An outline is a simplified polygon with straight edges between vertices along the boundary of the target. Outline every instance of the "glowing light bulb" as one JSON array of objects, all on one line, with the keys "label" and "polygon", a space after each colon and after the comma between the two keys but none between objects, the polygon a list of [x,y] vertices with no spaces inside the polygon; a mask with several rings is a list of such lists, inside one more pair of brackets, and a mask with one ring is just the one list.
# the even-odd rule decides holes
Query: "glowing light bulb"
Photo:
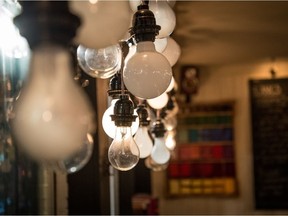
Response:
[{"label": "glowing light bulb", "polygon": [[168,87],[171,81],[172,75],[172,70],[170,65],[167,59],[160,53],[156,52],[154,43],[147,41],[137,43],[137,51],[127,62],[124,68],[123,75],[125,85],[129,92],[136,96],[140,98],[149,99],[157,97],[164,93]]},{"label": "glowing light bulb", "polygon": [[165,144],[165,138],[163,137],[155,137],[154,140],[154,145],[151,154],[151,158],[158,164],[164,164],[168,162],[170,158],[170,153]]},{"label": "glowing light bulb", "polygon": [[[102,119],[102,124],[104,131],[109,137],[113,139],[115,137],[116,127],[114,121],[112,121],[111,116],[113,114],[114,110],[115,103],[116,103],[118,99],[114,99],[111,101],[111,105],[108,108],[104,113]],[[132,127],[131,125],[132,131],[132,135],[134,135],[137,131],[139,127],[139,119],[136,110],[134,110],[134,115],[137,115],[136,121],[132,122]]]},{"label": "glowing light bulb", "polygon": [[130,127],[120,126],[116,128],[116,134],[114,139],[109,148],[108,153],[108,157],[110,162],[113,167],[117,169],[122,171],[126,171],[132,169],[138,163],[140,154],[139,149],[132,136],[131,129]]},{"label": "glowing light bulb", "polygon": [[166,138],[165,144],[168,149],[170,150],[174,150],[174,149],[176,145],[175,134],[176,134],[175,131],[171,130],[173,131],[168,131]]},{"label": "glowing light bulb", "polygon": [[177,119],[175,115],[171,116],[167,116],[164,120],[165,126],[168,131],[170,131],[176,128],[177,126]]},{"label": "glowing light bulb", "polygon": [[34,50],[30,67],[30,78],[24,87],[15,105],[15,117],[12,121],[12,128],[19,145],[32,157],[37,160],[55,160],[53,161],[63,160],[77,152],[86,138],[87,133],[91,132],[95,129],[93,121],[94,114],[87,98],[80,87],[73,81],[70,53],[63,48],[50,44],[44,44]]},{"label": "glowing light bulb", "polygon": [[137,144],[140,151],[140,158],[144,158],[148,157],[151,153],[153,147],[153,143],[151,138],[150,137],[148,133],[148,127],[146,126],[140,126],[136,133],[134,137],[136,144]]},{"label": "glowing light bulb", "polygon": [[158,164],[154,161],[153,160],[151,157],[151,156],[145,159],[145,166],[150,169],[154,171],[161,171],[165,170],[168,166],[168,163],[162,164]]},{"label": "glowing light bulb", "polygon": [[169,99],[168,95],[165,91],[164,93],[157,97],[152,99],[148,99],[147,101],[150,106],[155,109],[161,109],[165,107]]},{"label": "glowing light bulb", "polygon": [[119,44],[111,46],[101,49],[95,49],[85,48],[84,46],[80,45],[77,49],[77,55],[78,63],[85,73],[94,78],[100,78],[104,79],[108,78],[112,76],[120,69],[122,54]]},{"label": "glowing light bulb", "polygon": [[82,22],[77,35],[76,40],[78,44],[82,44],[86,47],[94,49],[98,49],[107,47],[118,43],[122,39],[124,38],[130,23],[131,17],[131,11],[129,7],[129,3],[126,1],[71,1],[70,6],[73,11],[81,16]]},{"label": "glowing light bulb", "polygon": [[181,54],[181,50],[179,45],[178,44],[173,38],[169,37],[168,38],[168,42],[166,47],[162,53],[167,59],[169,62],[171,66],[171,67],[175,65],[179,58]]},{"label": "glowing light bulb", "polygon": [[170,92],[174,87],[175,85],[175,80],[173,76],[171,80],[171,81],[167,89],[166,88],[166,92]]}]

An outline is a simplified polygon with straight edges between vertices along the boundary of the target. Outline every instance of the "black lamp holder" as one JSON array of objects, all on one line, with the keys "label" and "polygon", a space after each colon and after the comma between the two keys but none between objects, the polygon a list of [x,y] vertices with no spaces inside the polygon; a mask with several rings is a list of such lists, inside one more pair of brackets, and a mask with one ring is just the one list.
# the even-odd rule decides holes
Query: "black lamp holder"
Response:
[{"label": "black lamp holder", "polygon": [[137,7],[137,11],[134,15],[133,17],[132,26],[130,29],[130,35],[135,38],[136,42],[136,43],[144,41],[150,41],[154,42],[155,41],[155,37],[158,35],[161,28],[159,25],[156,25],[156,21],[155,17],[153,13],[149,8],[148,1],[142,1],[142,3]]},{"label": "black lamp holder", "polygon": [[137,113],[139,118],[139,122],[140,126],[148,126],[150,123],[149,116],[146,106],[143,104],[139,104],[141,105],[138,105],[137,109]]},{"label": "black lamp holder", "polygon": [[22,9],[22,13],[14,18],[14,23],[19,29],[22,36],[26,38],[32,50],[36,47],[46,42],[63,46],[68,47],[71,43],[73,38],[75,37],[77,28],[80,26],[81,22],[79,17],[71,13],[69,9],[68,1],[26,1],[24,0],[20,2]]},{"label": "black lamp holder", "polygon": [[121,93],[120,98],[115,104],[114,109],[114,114],[112,115],[110,115],[112,119],[112,121],[114,121],[116,126],[123,126],[130,127],[137,117],[137,116],[132,114],[134,114],[134,109],[132,101],[130,100],[128,95],[126,94],[122,94]]},{"label": "black lamp holder", "polygon": [[151,134],[152,132],[155,136],[156,137],[164,137],[164,136],[166,132],[167,131],[163,122],[161,119],[157,119],[155,123],[154,121],[152,128],[151,129]]}]

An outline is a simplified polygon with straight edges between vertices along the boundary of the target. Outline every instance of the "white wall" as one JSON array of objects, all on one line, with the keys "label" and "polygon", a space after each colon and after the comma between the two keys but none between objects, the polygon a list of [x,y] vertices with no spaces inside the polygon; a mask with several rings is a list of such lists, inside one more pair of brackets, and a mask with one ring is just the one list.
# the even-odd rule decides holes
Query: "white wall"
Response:
[{"label": "white wall", "polygon": [[[193,99],[194,102],[208,102],[221,100],[232,99],[236,101],[235,120],[235,139],[236,165],[239,188],[239,196],[231,198],[220,198],[204,197],[176,198],[170,199],[165,197],[165,180],[166,176],[165,172],[154,172],[152,176],[153,186],[153,195],[160,198],[160,214],[250,214],[281,214],[287,214],[288,212],[274,211],[268,211],[262,212],[254,210],[253,183],[253,165],[251,132],[250,119],[250,111],[248,81],[250,79],[271,79],[270,71],[271,67],[271,61],[265,61],[225,66],[217,66],[200,69],[200,85],[198,94]],[[288,60],[282,59],[273,64],[276,71],[276,78],[288,77]],[[174,71],[176,76],[180,66]]]}]

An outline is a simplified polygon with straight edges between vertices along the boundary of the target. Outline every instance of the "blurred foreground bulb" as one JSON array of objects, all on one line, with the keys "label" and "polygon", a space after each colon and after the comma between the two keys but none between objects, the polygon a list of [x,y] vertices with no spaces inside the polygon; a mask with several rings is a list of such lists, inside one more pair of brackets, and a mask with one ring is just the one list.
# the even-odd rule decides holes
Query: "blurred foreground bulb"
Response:
[{"label": "blurred foreground bulb", "polygon": [[82,145],[77,151],[76,153],[75,153],[71,156],[61,161],[58,161],[56,166],[56,170],[54,171],[59,171],[63,173],[68,173],[68,174],[77,172],[78,171],[84,167],[89,161],[92,155],[93,149],[93,139],[92,135],[88,133],[87,136]]},{"label": "blurred foreground bulb", "polygon": [[124,38],[130,23],[131,18],[131,14],[128,1],[101,1],[85,0],[83,1],[70,1],[70,5],[72,10],[76,13],[80,15],[82,19],[82,24],[78,32],[76,40],[78,43],[90,48],[97,49],[104,48],[118,43],[118,41]]},{"label": "blurred foreground bulb", "polygon": [[167,148],[165,144],[165,137],[166,130],[162,121],[158,119],[153,125],[152,130],[152,132],[155,136],[154,141],[154,145],[151,153],[151,157],[154,162],[158,164],[164,164],[168,162],[170,158],[170,152]]},{"label": "blurred foreground bulb", "polygon": [[134,37],[137,44],[136,53],[128,60],[126,62],[123,73],[123,77],[125,85],[129,92],[138,97],[144,99],[149,99],[157,97],[163,93],[168,87],[170,83],[172,76],[172,70],[170,65],[167,59],[161,54],[156,51],[154,43],[155,37],[158,33],[161,27],[156,25],[156,21],[153,12],[149,10],[149,6],[143,2],[139,5],[136,12],[133,17],[133,25],[130,30],[130,34]]},{"label": "blurred foreground bulb", "polygon": [[151,137],[150,137],[148,128],[150,121],[148,120],[149,114],[148,116],[148,112],[144,105],[139,105],[137,109],[137,111],[140,121],[140,126],[135,135],[134,138],[139,148],[140,152],[140,158],[144,158],[148,157],[151,153],[153,147],[153,143]]},{"label": "blurred foreground bulb", "polygon": [[122,171],[126,171],[132,169],[138,163],[140,154],[139,149],[132,136],[131,126],[133,121],[137,118],[133,114],[133,103],[129,99],[128,95],[121,95],[119,100],[116,103],[114,109],[114,113],[111,117],[113,121],[115,121],[116,128],[116,132],[115,137],[109,148],[108,153],[108,157],[109,161],[113,167],[117,169]]},{"label": "blurred foreground bulb", "polygon": [[99,49],[95,49],[85,48],[84,46],[80,45],[77,49],[77,56],[78,62],[83,71],[93,78],[100,78],[104,79],[108,78],[112,76],[120,69],[122,54],[120,46],[117,44],[118,45],[113,45],[105,48]]},{"label": "blurred foreground bulb", "polygon": [[81,147],[86,138],[87,133],[93,132],[94,128],[93,119],[93,112],[88,100],[80,87],[73,81],[70,53],[62,47],[50,44],[44,44],[34,49],[32,60],[30,67],[30,76],[15,105],[15,112],[16,116],[12,122],[13,131],[19,144],[30,156],[37,160],[63,160],[75,154]]}]

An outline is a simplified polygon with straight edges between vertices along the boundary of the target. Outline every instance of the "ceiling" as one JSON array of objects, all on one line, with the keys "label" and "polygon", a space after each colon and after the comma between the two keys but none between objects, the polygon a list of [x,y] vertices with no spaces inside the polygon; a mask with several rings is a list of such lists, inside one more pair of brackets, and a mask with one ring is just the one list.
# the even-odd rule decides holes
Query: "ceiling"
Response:
[{"label": "ceiling", "polygon": [[177,20],[177,24],[172,36],[178,43],[181,47],[182,53],[179,63],[201,65],[217,65],[242,62],[247,61],[254,61],[272,58],[288,57],[288,1],[226,1],[219,2],[215,1],[178,1],[173,9],[176,13]]}]

